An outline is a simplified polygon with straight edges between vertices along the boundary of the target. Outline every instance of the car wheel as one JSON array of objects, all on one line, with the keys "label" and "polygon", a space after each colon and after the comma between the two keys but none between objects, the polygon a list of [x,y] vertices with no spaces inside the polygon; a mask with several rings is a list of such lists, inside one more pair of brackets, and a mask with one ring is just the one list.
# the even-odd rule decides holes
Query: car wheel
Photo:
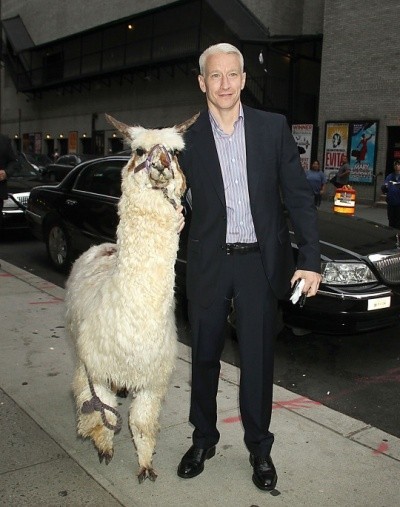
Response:
[{"label": "car wheel", "polygon": [[67,233],[64,227],[58,223],[52,223],[46,232],[46,245],[49,258],[54,267],[59,271],[64,272],[69,268],[72,260],[71,244]]}]

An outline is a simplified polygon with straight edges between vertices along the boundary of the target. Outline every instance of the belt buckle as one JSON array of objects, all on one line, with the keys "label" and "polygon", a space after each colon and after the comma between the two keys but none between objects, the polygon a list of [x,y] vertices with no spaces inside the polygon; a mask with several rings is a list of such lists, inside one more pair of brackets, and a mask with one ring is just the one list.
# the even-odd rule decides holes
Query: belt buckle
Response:
[{"label": "belt buckle", "polygon": [[226,255],[230,255],[232,254],[234,249],[234,245],[232,244],[226,244]]}]

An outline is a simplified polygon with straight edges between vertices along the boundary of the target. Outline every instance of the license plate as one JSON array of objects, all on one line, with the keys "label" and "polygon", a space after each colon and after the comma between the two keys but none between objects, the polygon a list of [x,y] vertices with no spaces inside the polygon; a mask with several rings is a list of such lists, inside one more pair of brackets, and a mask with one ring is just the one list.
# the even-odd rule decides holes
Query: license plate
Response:
[{"label": "license plate", "polygon": [[372,299],[368,300],[368,311],[372,310],[376,310],[390,307],[391,303],[391,296],[386,296],[388,297],[384,297]]}]

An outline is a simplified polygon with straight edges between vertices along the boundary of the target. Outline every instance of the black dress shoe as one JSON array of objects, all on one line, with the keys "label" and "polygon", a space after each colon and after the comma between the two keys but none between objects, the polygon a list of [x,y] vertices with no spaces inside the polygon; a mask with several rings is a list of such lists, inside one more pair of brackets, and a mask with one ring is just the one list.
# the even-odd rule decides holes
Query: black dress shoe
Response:
[{"label": "black dress shoe", "polygon": [[278,479],[275,467],[272,460],[270,456],[264,458],[256,456],[250,453],[250,463],[253,467],[253,474],[252,479],[254,484],[261,490],[270,491],[274,489],[276,485]]},{"label": "black dress shoe", "polygon": [[197,448],[193,444],[183,457],[178,467],[177,473],[179,477],[184,478],[191,478],[195,477],[201,473],[204,469],[204,461],[213,457],[216,451],[216,447],[214,446],[207,449]]}]

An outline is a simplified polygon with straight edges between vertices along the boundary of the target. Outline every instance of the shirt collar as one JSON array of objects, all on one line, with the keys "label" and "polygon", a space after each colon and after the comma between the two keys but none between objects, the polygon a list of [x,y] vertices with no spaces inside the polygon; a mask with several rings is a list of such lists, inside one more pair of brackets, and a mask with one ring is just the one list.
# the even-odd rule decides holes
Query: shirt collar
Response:
[{"label": "shirt collar", "polygon": [[[216,131],[220,134],[223,135],[227,135],[220,127],[217,121],[210,110],[208,110],[211,124]],[[239,106],[239,112],[237,120],[235,120],[234,125],[234,129],[236,126],[239,122],[243,122],[244,118],[242,103],[240,101]]]}]

